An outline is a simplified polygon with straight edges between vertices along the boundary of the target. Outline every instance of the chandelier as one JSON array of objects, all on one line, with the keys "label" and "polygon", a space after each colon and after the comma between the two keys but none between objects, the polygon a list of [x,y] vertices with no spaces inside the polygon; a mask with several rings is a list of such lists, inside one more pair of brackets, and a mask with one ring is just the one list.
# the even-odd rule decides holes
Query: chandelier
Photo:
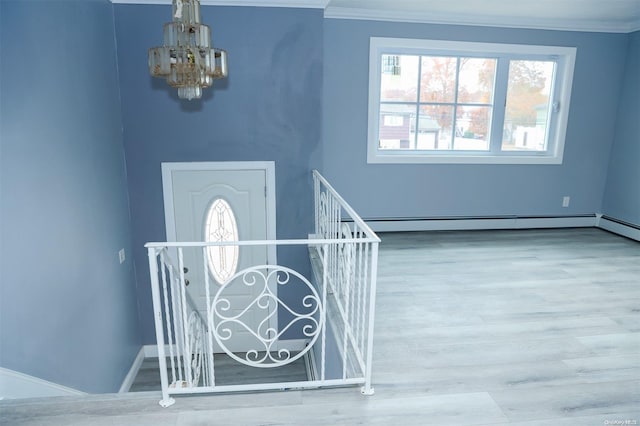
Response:
[{"label": "chandelier", "polygon": [[213,84],[213,80],[227,77],[227,60],[226,51],[211,47],[211,32],[209,26],[200,23],[200,0],[173,0],[173,22],[165,23],[163,28],[164,38],[164,46],[149,49],[149,69],[152,76],[165,78],[169,85],[178,89],[178,97],[182,99],[194,99],[201,98],[203,88],[208,88]]}]

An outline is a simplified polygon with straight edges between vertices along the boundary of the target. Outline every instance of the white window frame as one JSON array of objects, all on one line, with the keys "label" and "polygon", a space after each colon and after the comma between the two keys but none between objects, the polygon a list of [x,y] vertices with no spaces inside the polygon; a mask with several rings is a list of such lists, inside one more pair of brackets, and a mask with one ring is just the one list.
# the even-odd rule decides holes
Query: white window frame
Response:
[{"label": "white window frame", "polygon": [[[562,164],[569,111],[576,54],[576,47],[466,42],[434,40],[370,37],[369,76],[368,136],[367,163],[437,163],[460,164]],[[550,102],[553,110],[553,117],[548,126],[549,135],[546,151],[510,151],[492,150],[480,152],[476,151],[429,151],[379,150],[380,92],[382,64],[381,58],[382,54],[405,55],[477,56],[521,60],[553,60],[557,63]],[[493,108],[504,110],[504,105],[498,105],[503,100],[496,100]]]}]

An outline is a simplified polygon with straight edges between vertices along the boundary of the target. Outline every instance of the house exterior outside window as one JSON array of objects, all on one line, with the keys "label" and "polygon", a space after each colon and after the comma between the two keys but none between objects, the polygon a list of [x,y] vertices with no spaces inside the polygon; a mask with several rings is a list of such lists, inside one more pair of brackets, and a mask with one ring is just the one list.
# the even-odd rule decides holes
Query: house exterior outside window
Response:
[{"label": "house exterior outside window", "polygon": [[516,164],[562,164],[576,49],[572,47],[542,46],[381,38],[373,37],[370,46],[370,68],[368,154],[368,163],[493,163]]}]

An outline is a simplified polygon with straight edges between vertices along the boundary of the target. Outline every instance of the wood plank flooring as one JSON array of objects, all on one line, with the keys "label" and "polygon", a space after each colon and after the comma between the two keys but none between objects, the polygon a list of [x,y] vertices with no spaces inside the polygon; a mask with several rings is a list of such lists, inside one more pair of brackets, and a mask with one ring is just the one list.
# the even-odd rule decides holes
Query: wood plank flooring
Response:
[{"label": "wood plank flooring", "polygon": [[0,402],[0,423],[4,425],[332,425],[585,425],[640,424],[640,244],[598,229],[589,229],[400,233],[381,234],[374,365],[375,396],[364,397],[354,388],[189,397],[178,398],[175,405],[165,410],[158,406],[159,392],[142,392],[125,397],[113,395]]},{"label": "wood plank flooring", "polygon": [[[304,356],[290,364],[277,368],[253,368],[237,362],[227,355],[222,354],[215,354],[216,385],[235,385],[261,383],[270,383],[304,381],[308,380]],[[160,391],[161,386],[158,357],[145,359],[130,389],[131,392]],[[167,364],[168,377],[172,378],[169,358]],[[242,358],[245,354],[237,354]],[[292,356],[298,353],[293,351]]]}]

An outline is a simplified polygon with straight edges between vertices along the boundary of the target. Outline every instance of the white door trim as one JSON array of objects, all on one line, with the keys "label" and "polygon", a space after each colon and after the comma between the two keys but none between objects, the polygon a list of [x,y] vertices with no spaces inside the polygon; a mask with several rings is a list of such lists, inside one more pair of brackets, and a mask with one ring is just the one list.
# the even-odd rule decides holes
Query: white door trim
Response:
[{"label": "white door trim", "polygon": [[[175,217],[173,207],[173,188],[171,174],[174,171],[184,170],[195,171],[199,170],[206,171],[245,170],[264,170],[266,178],[266,206],[267,212],[266,224],[267,240],[276,240],[275,164],[275,161],[243,161],[239,162],[165,162],[161,163],[165,217],[166,239],[171,242],[176,241]],[[276,258],[276,250],[275,246],[270,246],[268,252],[268,258],[269,264],[277,265]]]},{"label": "white door trim", "polygon": [[[259,170],[265,172],[266,196],[266,240],[276,240],[276,214],[275,161],[243,161],[241,162],[165,162],[161,163],[165,217],[166,239],[170,242],[176,242],[175,214],[173,204],[173,188],[172,171],[234,171],[243,170],[252,171]],[[272,265],[277,265],[277,245],[267,245],[267,264]],[[276,306],[276,314],[271,317],[269,323],[270,327],[278,329],[278,315]],[[277,288],[271,288],[272,291],[277,292]]]}]

